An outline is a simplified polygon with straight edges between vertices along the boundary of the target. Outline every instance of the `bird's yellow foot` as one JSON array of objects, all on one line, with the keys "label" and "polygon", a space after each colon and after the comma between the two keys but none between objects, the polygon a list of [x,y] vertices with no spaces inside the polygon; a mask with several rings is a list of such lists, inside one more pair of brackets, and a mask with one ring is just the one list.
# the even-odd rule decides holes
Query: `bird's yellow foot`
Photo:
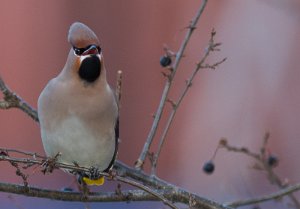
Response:
[{"label": "bird's yellow foot", "polygon": [[96,179],[94,180],[87,177],[83,177],[82,179],[86,184],[87,185],[92,186],[94,185],[99,186],[103,185],[105,181],[103,176],[98,179]]}]

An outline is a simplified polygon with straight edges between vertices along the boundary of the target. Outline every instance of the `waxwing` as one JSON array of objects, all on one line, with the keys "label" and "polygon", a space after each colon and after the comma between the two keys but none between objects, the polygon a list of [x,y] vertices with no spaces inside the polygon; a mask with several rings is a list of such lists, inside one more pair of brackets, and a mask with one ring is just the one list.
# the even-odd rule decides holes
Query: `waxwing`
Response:
[{"label": "waxwing", "polygon": [[[38,114],[40,123],[42,143],[47,156],[52,158],[58,155],[57,160],[62,163],[81,166],[89,168],[93,168],[101,172],[107,172],[112,167],[116,157],[118,144],[118,107],[115,95],[107,82],[103,56],[98,39],[94,32],[87,26],[82,23],[76,22],[70,26],[68,37],[68,41],[71,46],[65,65],[59,75],[51,80],[49,82],[41,93],[38,100]],[[94,179],[85,173],[79,173],[80,178],[87,184],[103,184],[103,177]]]}]

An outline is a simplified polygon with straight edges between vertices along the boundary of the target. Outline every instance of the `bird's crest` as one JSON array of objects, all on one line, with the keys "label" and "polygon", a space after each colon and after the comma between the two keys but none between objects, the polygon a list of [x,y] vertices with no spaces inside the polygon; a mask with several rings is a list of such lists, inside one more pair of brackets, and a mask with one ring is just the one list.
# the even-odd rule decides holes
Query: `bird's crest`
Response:
[{"label": "bird's crest", "polygon": [[85,24],[78,22],[74,22],[70,27],[68,36],[68,40],[70,44],[74,47],[79,48],[84,48],[90,45],[94,45],[99,46],[99,40],[95,33],[87,26]]}]

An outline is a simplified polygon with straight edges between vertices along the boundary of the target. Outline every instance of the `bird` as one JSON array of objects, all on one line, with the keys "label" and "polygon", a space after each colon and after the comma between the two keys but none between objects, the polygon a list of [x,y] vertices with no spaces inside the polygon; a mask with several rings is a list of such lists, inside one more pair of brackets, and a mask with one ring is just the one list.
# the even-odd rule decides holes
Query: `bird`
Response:
[{"label": "bird", "polygon": [[[42,91],[38,99],[38,113],[42,143],[47,157],[52,158],[57,157],[58,162],[70,165],[76,165],[88,168],[92,168],[98,172],[108,172],[112,167],[117,156],[119,132],[119,114],[118,103],[114,92],[111,88],[107,81],[103,55],[99,40],[95,33],[86,25],[79,22],[74,22],[70,27],[68,34],[68,41],[71,46],[66,62],[62,70],[55,78],[51,79]],[[75,172],[66,169],[65,171],[76,175],[80,178],[79,182],[83,182],[86,185],[101,185],[105,182],[103,176],[95,175],[94,176],[89,173]]]}]

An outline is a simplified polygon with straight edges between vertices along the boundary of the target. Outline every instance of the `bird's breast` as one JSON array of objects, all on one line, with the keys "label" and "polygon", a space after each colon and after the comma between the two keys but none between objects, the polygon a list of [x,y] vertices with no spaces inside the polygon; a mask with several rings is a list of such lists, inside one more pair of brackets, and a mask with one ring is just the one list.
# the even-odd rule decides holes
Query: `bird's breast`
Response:
[{"label": "bird's breast", "polygon": [[58,153],[62,153],[61,154],[58,160],[61,162],[69,164],[73,164],[75,163],[81,166],[89,167],[93,166],[98,168],[102,170],[106,169],[110,162],[113,156],[115,145],[115,139],[114,130],[100,124],[90,127],[89,123],[76,116],[69,116],[59,123],[56,124],[50,132],[44,131],[42,135],[43,142],[47,155],[53,157]]},{"label": "bird's breast", "polygon": [[80,87],[71,82],[62,81],[55,78],[44,90],[39,99],[38,105],[40,122],[42,139],[47,156],[54,157],[57,153],[61,153],[58,160],[63,163],[72,164],[76,163],[81,166],[89,167],[94,166],[101,170],[106,169],[113,158],[115,147],[115,125],[118,112],[113,93],[107,84],[100,87],[103,88],[86,88]]}]

